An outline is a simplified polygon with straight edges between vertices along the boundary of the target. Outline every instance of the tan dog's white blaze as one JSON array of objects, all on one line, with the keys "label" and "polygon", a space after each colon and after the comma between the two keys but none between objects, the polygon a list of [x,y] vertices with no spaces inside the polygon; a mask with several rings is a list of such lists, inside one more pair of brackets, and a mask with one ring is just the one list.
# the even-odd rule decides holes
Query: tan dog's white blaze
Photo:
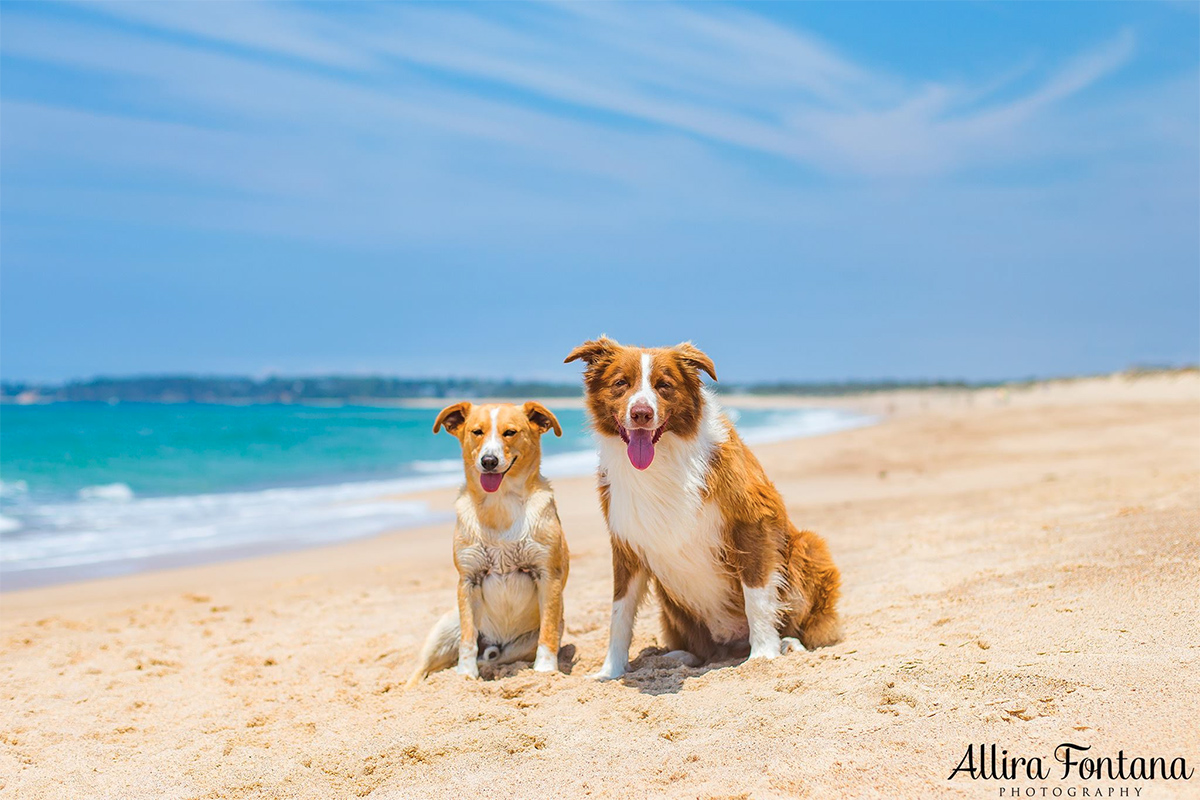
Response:
[{"label": "tan dog's white blaze", "polygon": [[840,637],[836,605],[841,578],[824,541],[815,533],[798,529],[790,522],[783,500],[701,380],[701,371],[716,379],[714,362],[689,342],[669,348],[629,348],[603,336],[578,346],[565,361],[584,360],[586,402],[600,447],[599,492],[612,546],[614,583],[609,649],[598,678],[616,678],[626,671],[635,615],[651,581],[659,595],[664,639],[676,658],[693,665],[747,651],[751,658],[774,658],[785,652],[832,644]]},{"label": "tan dog's white blaze", "polygon": [[466,482],[456,502],[457,521],[454,542],[454,561],[459,574],[457,609],[441,617],[429,634],[409,683],[413,687],[430,673],[457,664],[457,673],[478,678],[480,663],[502,664],[533,659],[535,671],[556,671],[563,624],[563,592],[569,569],[569,555],[549,482],[541,475],[541,435],[551,430],[561,437],[561,428],[555,416],[540,403],[475,405],[462,401],[440,411],[433,428],[435,433],[444,428],[461,443]]}]

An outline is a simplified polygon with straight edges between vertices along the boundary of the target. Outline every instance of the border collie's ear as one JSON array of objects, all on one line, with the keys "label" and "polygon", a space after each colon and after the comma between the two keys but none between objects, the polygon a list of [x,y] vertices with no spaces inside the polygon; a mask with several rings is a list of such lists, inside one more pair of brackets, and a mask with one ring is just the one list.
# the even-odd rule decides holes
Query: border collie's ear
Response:
[{"label": "border collie's ear", "polygon": [[445,407],[438,415],[433,427],[433,432],[438,433],[441,428],[445,427],[446,431],[452,435],[457,435],[458,430],[465,422],[466,417],[470,412],[473,405],[469,402],[464,401]]},{"label": "border collie's ear", "polygon": [[714,381],[718,378],[715,373],[715,365],[709,356],[689,342],[684,342],[673,348],[681,360],[693,368],[705,371]]},{"label": "border collie's ear", "polygon": [[561,437],[562,431],[560,424],[554,415],[540,403],[531,401],[524,404],[524,410],[527,417],[539,430],[542,435],[553,428],[555,435]]},{"label": "border collie's ear", "polygon": [[616,349],[621,346],[614,340],[602,335],[599,339],[587,341],[575,348],[563,362],[568,363],[581,359],[589,365],[611,358]]}]

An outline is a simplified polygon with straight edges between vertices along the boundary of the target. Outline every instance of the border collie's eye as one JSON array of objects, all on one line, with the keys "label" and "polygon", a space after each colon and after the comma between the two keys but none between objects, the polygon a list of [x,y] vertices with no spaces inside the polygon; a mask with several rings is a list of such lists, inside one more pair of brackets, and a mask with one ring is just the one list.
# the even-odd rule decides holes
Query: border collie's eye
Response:
[{"label": "border collie's eye", "polygon": [[478,428],[472,431],[473,435],[478,436],[482,436],[484,432],[483,431],[483,430]]},{"label": "border collie's eye", "polygon": [[628,385],[628,382],[623,378],[619,378],[613,382],[613,388],[622,388]]},{"label": "border collie's eye", "polygon": [[656,386],[656,389],[660,391],[667,391],[671,389],[672,385],[668,382],[664,381],[659,381]]},{"label": "border collie's eye", "polygon": [[516,430],[506,430],[503,435],[506,438],[514,436],[518,433]]}]

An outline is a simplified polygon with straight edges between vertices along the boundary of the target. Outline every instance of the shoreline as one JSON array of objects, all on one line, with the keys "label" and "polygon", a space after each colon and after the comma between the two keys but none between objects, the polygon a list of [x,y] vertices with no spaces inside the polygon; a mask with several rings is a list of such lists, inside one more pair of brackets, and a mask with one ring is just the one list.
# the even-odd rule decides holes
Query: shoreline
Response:
[{"label": "shoreline", "polygon": [[[430,475],[430,486],[400,493],[377,495],[382,500],[423,504],[442,519],[392,527],[379,532],[326,541],[304,542],[258,541],[205,550],[165,554],[149,557],[150,567],[128,567],[136,559],[102,562],[102,570],[110,574],[88,574],[94,565],[87,564],[45,568],[63,575],[63,579],[39,580],[38,571],[0,572],[0,603],[25,593],[50,592],[75,586],[114,585],[146,576],[153,585],[157,576],[165,574],[192,575],[203,578],[215,570],[262,562],[268,569],[273,559],[393,539],[404,540],[410,534],[427,535],[453,526],[453,504],[462,476]],[[1073,378],[1024,384],[1015,389],[971,389],[943,388],[895,390],[844,396],[748,395],[718,396],[723,408],[768,410],[773,409],[844,410],[872,417],[874,426],[939,410],[967,411],[979,408],[1004,408],[1012,405],[1046,402],[1046,392],[1070,389],[1081,402],[1103,402],[1106,389],[1150,384],[1162,386],[1200,384],[1200,376],[1184,370],[1142,375],[1119,373],[1097,378]],[[843,435],[846,431],[837,431],[774,440],[765,446]],[[538,401],[553,407],[582,408],[582,397],[563,403],[571,398],[545,398]],[[552,477],[553,484],[592,480],[581,473]],[[474,402],[514,402],[504,398],[483,398]],[[434,408],[419,404],[413,407]]]},{"label": "shoreline", "polygon": [[[145,572],[231,562],[248,558],[331,546],[346,541],[374,538],[388,533],[445,524],[454,518],[450,510],[437,511],[416,498],[429,491],[456,488],[462,483],[461,462],[454,457],[445,471],[430,469],[401,477],[314,483],[310,485],[269,487],[259,490],[234,490],[191,495],[137,496],[121,483],[113,485],[126,489],[129,503],[227,504],[237,502],[252,502],[267,493],[295,493],[297,502],[312,503],[320,494],[322,506],[348,508],[387,506],[393,521],[371,529],[347,531],[332,527],[324,535],[298,532],[292,536],[265,536],[243,540],[231,535],[218,539],[189,541],[173,549],[147,541],[138,545],[144,552],[132,556],[114,555],[73,563],[48,564],[0,571],[0,594],[91,580],[117,579]],[[739,429],[751,444],[819,436],[877,422],[877,416],[858,413],[853,407],[840,408],[799,402],[787,397],[757,398],[736,398],[721,405],[730,411],[749,410],[786,413],[801,411],[848,415],[844,418],[780,420],[768,423],[761,421]],[[589,475],[596,469],[590,440],[584,448],[546,455],[542,471],[549,479],[560,480]],[[550,408],[580,408],[583,402],[563,403],[547,399]],[[230,512],[213,511],[213,524],[220,525]],[[440,462],[414,462],[430,467]],[[199,524],[204,520],[190,520],[188,524]]]}]

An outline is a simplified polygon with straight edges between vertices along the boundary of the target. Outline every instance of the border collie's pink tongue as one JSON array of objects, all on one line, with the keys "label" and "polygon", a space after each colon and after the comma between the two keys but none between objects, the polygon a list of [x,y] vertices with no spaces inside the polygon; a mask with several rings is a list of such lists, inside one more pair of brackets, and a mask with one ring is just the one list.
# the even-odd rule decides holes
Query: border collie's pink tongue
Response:
[{"label": "border collie's pink tongue", "polygon": [[655,452],[655,445],[653,437],[654,431],[647,429],[636,429],[628,431],[629,439],[627,453],[632,465],[639,470],[645,470],[651,465]]},{"label": "border collie's pink tongue", "polygon": [[504,478],[504,473],[480,473],[480,480],[482,487],[485,491],[491,493],[498,490]]}]

